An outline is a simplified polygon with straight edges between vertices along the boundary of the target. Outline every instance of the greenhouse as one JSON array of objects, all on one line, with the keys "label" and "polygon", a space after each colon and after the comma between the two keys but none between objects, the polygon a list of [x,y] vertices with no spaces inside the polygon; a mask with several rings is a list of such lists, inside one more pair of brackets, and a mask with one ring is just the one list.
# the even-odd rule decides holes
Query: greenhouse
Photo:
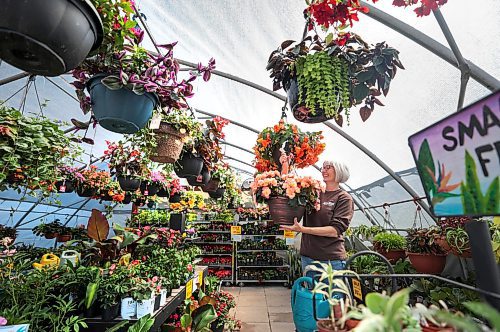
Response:
[{"label": "greenhouse", "polygon": [[75,331],[295,332],[370,331],[500,331],[500,68],[497,55],[500,51],[500,8],[495,0],[476,2],[437,0],[330,0],[282,1],[172,0],[2,0],[0,22],[0,332]]}]

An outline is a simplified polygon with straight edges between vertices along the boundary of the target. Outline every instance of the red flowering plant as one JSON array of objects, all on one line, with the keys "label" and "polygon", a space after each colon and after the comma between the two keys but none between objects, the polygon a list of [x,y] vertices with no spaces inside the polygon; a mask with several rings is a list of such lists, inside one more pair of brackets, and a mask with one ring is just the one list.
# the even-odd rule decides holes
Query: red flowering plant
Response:
[{"label": "red flowering plant", "polygon": [[81,176],[76,178],[77,182],[76,184],[79,189],[83,191],[97,189],[96,195],[98,196],[106,191],[107,187],[111,181],[110,173],[99,169],[96,166],[92,165],[89,168],[81,171]]},{"label": "red flowering plant", "polygon": [[279,48],[271,53],[266,69],[270,71],[275,91],[283,87],[289,94],[289,102],[295,118],[303,122],[320,122],[330,119],[335,119],[338,125],[342,126],[344,117],[349,121],[349,108],[364,103],[360,110],[361,120],[366,121],[374,109],[375,104],[384,106],[378,97],[382,94],[387,95],[392,80],[397,72],[397,68],[404,69],[396,49],[389,47],[384,41],[375,45],[370,45],[359,36],[345,30],[357,17],[358,11],[367,11],[357,0],[338,1],[332,0],[317,0],[312,2],[305,12],[310,30],[317,24],[330,31],[323,39],[315,29],[313,36],[308,36],[298,43],[292,40],[284,41]]},{"label": "red flowering plant", "polygon": [[318,156],[325,150],[325,145],[322,141],[323,137],[321,132],[302,132],[296,125],[285,123],[282,119],[278,124],[264,129],[259,135],[256,144],[253,149],[255,154],[254,166],[260,172],[281,169],[282,163],[280,160],[280,151],[283,147],[288,159],[287,162],[289,167],[303,168],[315,164],[318,160]]},{"label": "red flowering plant", "polygon": [[133,143],[128,145],[120,141],[116,143],[114,142],[106,141],[108,149],[104,151],[104,155],[108,161],[108,166],[112,175],[124,176],[131,175],[140,177],[148,174],[149,172],[147,165],[149,161],[146,157],[144,153],[139,150],[140,148]]},{"label": "red flowering plant", "polygon": [[120,187],[119,183],[116,181],[111,180],[105,184],[100,192],[100,197],[105,200],[111,200],[115,202],[120,203],[125,199],[125,193]]},{"label": "red flowering plant", "polygon": [[217,318],[216,323],[217,327],[223,327],[227,324],[233,322],[234,320],[230,315],[230,310],[236,307],[236,302],[234,296],[230,293],[222,290],[220,291],[212,292],[209,296],[215,300],[214,308],[217,314]]},{"label": "red flowering plant", "polygon": [[399,7],[405,7],[418,6],[413,10],[417,15],[417,17],[428,16],[432,11],[437,9],[441,6],[447,3],[447,0],[393,0],[393,5]]}]

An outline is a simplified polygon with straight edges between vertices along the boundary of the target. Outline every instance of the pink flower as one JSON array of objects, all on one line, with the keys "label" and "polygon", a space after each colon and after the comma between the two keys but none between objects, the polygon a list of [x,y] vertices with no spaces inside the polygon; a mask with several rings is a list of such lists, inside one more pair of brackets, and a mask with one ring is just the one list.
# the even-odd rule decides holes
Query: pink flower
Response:
[{"label": "pink flower", "polygon": [[7,325],[7,319],[1,316],[0,317],[0,326],[4,326]]},{"label": "pink flower", "polygon": [[264,187],[262,190],[262,196],[267,199],[269,199],[271,192],[270,188],[268,187]]},{"label": "pink flower", "polygon": [[193,270],[193,268],[192,264],[188,264],[187,266],[187,270],[190,272],[194,271]]}]

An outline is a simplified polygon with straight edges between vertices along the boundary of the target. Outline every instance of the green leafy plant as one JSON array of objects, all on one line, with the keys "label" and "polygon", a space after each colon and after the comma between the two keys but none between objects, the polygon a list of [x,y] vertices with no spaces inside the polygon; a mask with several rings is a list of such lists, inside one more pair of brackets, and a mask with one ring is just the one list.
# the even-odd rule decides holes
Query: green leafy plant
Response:
[{"label": "green leafy plant", "polygon": [[479,325],[469,317],[460,316],[456,314],[452,314],[446,311],[439,310],[434,312],[434,316],[447,324],[456,328],[461,331],[474,332],[482,332],[486,331],[489,332],[500,331],[500,312],[488,304],[479,302],[467,302],[463,305],[478,317],[482,317],[490,323],[491,329],[483,325]]},{"label": "green leafy plant", "polygon": [[[150,314],[147,314],[139,319],[139,320],[132,325],[128,327],[127,332],[148,332],[154,324],[155,320],[152,318]],[[125,327],[129,324],[129,320],[124,320],[110,328],[105,331],[108,332],[116,332]]]},{"label": "green leafy plant", "polygon": [[378,233],[373,239],[373,243],[376,250],[382,250],[386,252],[396,250],[404,250],[406,247],[406,238],[398,234],[392,233]]},{"label": "green leafy plant", "polygon": [[360,226],[352,228],[352,232],[354,236],[361,237],[366,240],[367,240],[371,241],[375,235],[376,236],[379,232],[380,233],[384,231],[383,227],[379,226],[374,226],[360,225]]},{"label": "green leafy plant", "polygon": [[2,225],[0,225],[0,240],[7,237],[12,238],[12,239],[16,238],[17,232],[17,231],[14,227],[10,227]]},{"label": "green leafy plant", "polygon": [[99,286],[101,277],[99,268],[95,267],[91,268],[91,272],[93,272],[93,280],[87,285],[85,298],[84,305],[86,309],[90,309],[90,308],[93,304],[97,298],[97,293]]},{"label": "green leafy plant", "polygon": [[462,196],[462,202],[465,214],[472,215],[488,215],[500,213],[500,176],[495,177],[487,189],[485,194],[482,194],[481,187],[477,173],[476,163],[468,151],[465,151],[465,169],[466,181],[461,183],[460,187]]},{"label": "green leafy plant", "polygon": [[441,230],[436,227],[432,227],[427,229],[414,229],[408,230],[408,234],[406,238],[407,244],[407,251],[411,253],[434,254],[440,255],[445,253],[443,249],[436,241],[436,239],[440,238],[440,234]]},{"label": "green leafy plant", "polygon": [[466,231],[462,228],[456,228],[452,229],[447,229],[446,232],[446,240],[450,247],[456,250],[459,254],[463,254],[466,250],[470,250],[469,236],[468,235]]},{"label": "green leafy plant", "polygon": [[59,233],[64,226],[58,221],[60,220],[55,220],[55,221],[48,223],[42,223],[34,227],[33,227],[32,231],[34,235],[40,236],[48,234],[59,234]]},{"label": "green leafy plant", "polygon": [[340,110],[345,109],[346,116],[348,117],[348,110],[350,106],[350,98],[348,68],[348,64],[346,60],[342,58],[332,57],[325,52],[321,51],[307,55],[298,59],[295,63],[295,67],[299,90],[299,100],[305,100],[304,104],[310,111],[311,115],[316,115],[318,108],[322,109],[325,115],[330,118],[337,118]]}]

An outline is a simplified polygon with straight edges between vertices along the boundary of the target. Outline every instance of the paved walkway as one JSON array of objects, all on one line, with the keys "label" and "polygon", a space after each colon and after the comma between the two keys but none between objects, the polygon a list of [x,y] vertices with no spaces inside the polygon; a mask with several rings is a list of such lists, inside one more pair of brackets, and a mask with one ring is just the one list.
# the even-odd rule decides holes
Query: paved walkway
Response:
[{"label": "paved walkway", "polygon": [[291,332],[295,331],[290,303],[290,289],[282,286],[249,286],[240,287],[224,287],[223,289],[233,294],[235,297],[237,304],[235,312],[235,317],[242,321],[242,325],[241,332]]}]

